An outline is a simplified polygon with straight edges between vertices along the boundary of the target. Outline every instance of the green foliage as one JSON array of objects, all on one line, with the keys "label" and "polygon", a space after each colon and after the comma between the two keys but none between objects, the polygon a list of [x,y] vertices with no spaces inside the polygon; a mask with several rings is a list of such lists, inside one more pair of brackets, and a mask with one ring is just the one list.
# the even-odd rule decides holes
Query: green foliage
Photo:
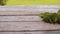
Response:
[{"label": "green foliage", "polygon": [[60,10],[58,10],[57,14],[60,15]]},{"label": "green foliage", "polygon": [[0,5],[4,6],[5,5],[7,0],[0,0]]},{"label": "green foliage", "polygon": [[44,22],[52,24],[60,24],[60,11],[59,9],[57,13],[48,13],[50,12],[41,13],[40,16],[43,20]]}]

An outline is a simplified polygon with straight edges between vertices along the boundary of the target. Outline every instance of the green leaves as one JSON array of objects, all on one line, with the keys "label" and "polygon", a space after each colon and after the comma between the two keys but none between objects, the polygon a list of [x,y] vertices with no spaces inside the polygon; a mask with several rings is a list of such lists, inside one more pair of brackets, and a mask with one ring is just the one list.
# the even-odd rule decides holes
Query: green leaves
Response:
[{"label": "green leaves", "polygon": [[57,14],[60,15],[60,10],[58,10]]},{"label": "green leaves", "polygon": [[41,13],[40,16],[43,20],[44,22],[52,24],[60,24],[60,10],[56,13],[48,13],[50,12]]},{"label": "green leaves", "polygon": [[7,0],[0,0],[0,5],[4,6],[5,5]]}]

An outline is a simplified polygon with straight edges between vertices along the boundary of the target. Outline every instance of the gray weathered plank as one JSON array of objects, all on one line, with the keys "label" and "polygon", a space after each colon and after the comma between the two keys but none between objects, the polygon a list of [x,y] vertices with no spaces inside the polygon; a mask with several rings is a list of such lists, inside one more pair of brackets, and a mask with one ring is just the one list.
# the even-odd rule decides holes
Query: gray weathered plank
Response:
[{"label": "gray weathered plank", "polygon": [[41,17],[40,19],[39,16],[0,16],[0,21],[41,21]]},{"label": "gray weathered plank", "polygon": [[6,9],[6,11],[2,9],[1,11],[0,9],[0,15],[36,15],[37,13],[37,15],[43,12],[57,12],[58,9],[33,9],[29,10],[31,9],[27,10],[10,10]]},{"label": "gray weathered plank", "polygon": [[0,31],[16,31],[29,30],[51,30],[60,29],[60,25],[56,24],[55,25],[51,24],[45,23],[41,21],[42,22],[0,22]]}]

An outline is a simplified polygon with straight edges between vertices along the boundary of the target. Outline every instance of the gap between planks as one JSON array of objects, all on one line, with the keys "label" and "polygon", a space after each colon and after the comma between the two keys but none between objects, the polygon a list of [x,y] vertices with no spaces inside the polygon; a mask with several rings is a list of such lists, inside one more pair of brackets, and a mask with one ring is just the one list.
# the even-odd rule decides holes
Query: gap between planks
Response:
[{"label": "gap between planks", "polygon": [[0,13],[0,16],[39,16],[41,14],[27,14],[15,15],[11,14],[13,15],[1,15]]},{"label": "gap between planks", "polygon": [[41,32],[52,31],[60,31],[60,29],[56,29],[54,30],[18,30],[20,31],[14,30],[7,30],[5,31],[6,30],[0,31],[1,32]]}]

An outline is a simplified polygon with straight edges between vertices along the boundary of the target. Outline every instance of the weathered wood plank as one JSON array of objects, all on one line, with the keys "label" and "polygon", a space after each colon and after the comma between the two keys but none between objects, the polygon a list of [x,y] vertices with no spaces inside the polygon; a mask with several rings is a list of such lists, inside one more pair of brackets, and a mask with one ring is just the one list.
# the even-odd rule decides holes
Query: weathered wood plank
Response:
[{"label": "weathered wood plank", "polygon": [[0,9],[0,15],[20,15],[18,16],[23,15],[37,15],[43,12],[53,12],[51,13],[56,12],[57,12],[58,9],[31,9],[25,10],[27,9],[23,10],[10,10],[6,9],[6,12],[3,8],[1,11]]},{"label": "weathered wood plank", "polygon": [[32,11],[0,11],[0,16],[7,16],[5,15],[10,16],[10,15],[13,16],[18,16],[16,15],[20,16],[24,15],[22,16],[26,16],[29,15],[27,16],[32,15],[37,15],[42,12],[38,11],[34,11],[36,12]]},{"label": "weathered wood plank", "polygon": [[14,22],[19,21],[41,21],[41,17],[40,19],[39,16],[0,16],[0,21],[16,21]]},{"label": "weathered wood plank", "polygon": [[55,25],[42,22],[0,22],[0,31],[11,31],[9,32],[17,31],[30,30],[30,31],[33,30],[51,30],[60,29],[60,25],[55,24]]},{"label": "weathered wood plank", "polygon": [[13,8],[18,9],[16,8],[20,9],[18,8],[23,9],[41,9],[39,8],[46,9],[52,9],[50,8],[56,9],[60,8],[60,5],[16,5],[14,6],[0,6],[0,8],[4,9],[5,7],[6,9],[9,8],[15,9]]}]

